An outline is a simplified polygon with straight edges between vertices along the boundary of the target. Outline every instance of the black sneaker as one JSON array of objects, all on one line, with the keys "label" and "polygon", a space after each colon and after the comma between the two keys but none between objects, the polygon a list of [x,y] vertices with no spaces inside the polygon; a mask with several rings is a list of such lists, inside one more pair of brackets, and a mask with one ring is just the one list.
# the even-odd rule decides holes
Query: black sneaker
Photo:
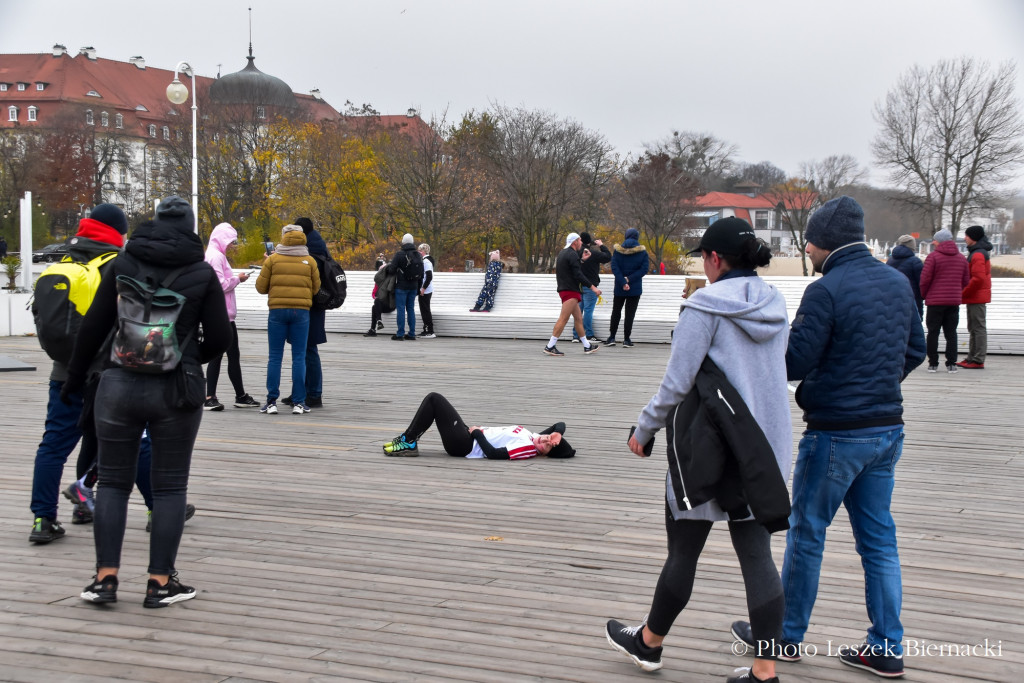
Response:
[{"label": "black sneaker", "polygon": [[574,336],[571,340],[571,343],[581,343],[581,342],[580,338]]},{"label": "black sneaker", "polygon": [[194,598],[196,594],[195,588],[181,584],[178,579],[176,571],[171,573],[167,582],[162,587],[155,579],[148,579],[146,595],[144,602],[144,608],[156,608],[165,607],[174,603]]},{"label": "black sneaker", "polygon": [[86,587],[80,595],[81,599],[93,603],[112,603],[117,601],[116,593],[118,586],[118,579],[116,575],[110,575],[99,581],[94,574],[92,583]]},{"label": "black sneaker", "polygon": [[403,341],[405,337],[395,334],[391,336],[391,340],[398,341]]},{"label": "black sneaker", "polygon": [[893,678],[904,676],[903,657],[887,654],[885,646],[879,645],[871,645],[866,643],[851,651],[841,651],[839,655],[840,661],[850,666],[868,671],[882,677]]},{"label": "black sneaker", "polygon": [[310,408],[315,407],[319,408],[323,406],[322,397],[307,397],[307,400],[305,401],[305,405]]},{"label": "black sneaker", "polygon": [[382,321],[378,320],[375,326],[377,331],[383,330],[384,328]]},{"label": "black sneaker", "polygon": [[65,530],[58,520],[44,517],[35,517],[33,528],[30,534],[30,542],[38,544],[45,544],[57,539],[63,538],[65,534]]},{"label": "black sneaker", "polygon": [[216,397],[210,397],[204,402],[203,409],[209,411],[224,411],[224,405],[220,403]]},{"label": "black sneaker", "polygon": [[[781,639],[776,643],[771,643],[771,652],[765,654],[773,655],[778,661],[797,662],[802,659],[801,644],[792,643]],[[748,649],[753,649],[755,657],[759,656],[756,643],[749,622],[743,621],[735,621],[731,627],[731,632],[736,641],[745,644]],[[768,646],[770,641],[762,641]]]},{"label": "black sneaker", "polygon": [[404,340],[411,341],[415,341],[416,339],[415,335],[407,334],[404,336]]},{"label": "black sneaker", "polygon": [[93,515],[85,504],[75,503],[72,508],[71,523],[76,525],[85,524],[93,522]]},{"label": "black sneaker", "polygon": [[[195,505],[191,504],[186,504],[185,520],[187,521],[193,517],[196,511]],[[152,511],[148,509],[147,514],[147,522],[145,530],[147,533],[151,532],[152,524],[151,515],[152,517]]]},{"label": "black sneaker", "polygon": [[631,659],[635,665],[644,671],[651,672],[656,671],[662,668],[661,656],[663,647],[650,648],[642,642],[642,629],[646,622],[642,623],[638,626],[631,627],[614,620],[608,620],[606,627],[606,639],[614,648]]},{"label": "black sneaker", "polygon": [[373,337],[377,336],[377,331],[372,328],[362,335],[365,337]]},{"label": "black sneaker", "polygon": [[240,408],[248,408],[252,407],[259,408],[260,404],[250,394],[246,394],[236,398],[234,402],[234,406]]},{"label": "black sneaker", "polygon": [[603,342],[603,346],[609,347],[613,347],[616,345],[616,341],[614,337],[615,336],[612,336],[608,338]]},{"label": "black sneaker", "polygon": [[946,369],[949,374],[954,374],[958,373],[959,367],[955,364],[947,364]]},{"label": "black sneaker", "polygon": [[938,369],[938,365],[929,365],[927,371],[930,373],[937,373]]},{"label": "black sneaker", "polygon": [[623,345],[624,348],[632,348],[634,345],[632,341],[628,339],[625,339],[622,345]]},{"label": "black sneaker", "polygon": [[280,403],[287,406],[292,406],[293,402],[291,396],[290,396],[279,399]]},{"label": "black sneaker", "polygon": [[733,673],[738,675],[728,677],[726,683],[779,683],[779,677],[773,677],[769,679],[761,679],[756,677],[748,667],[735,669]]},{"label": "black sneaker", "polygon": [[590,346],[584,348],[583,350],[584,354],[590,354],[594,353],[599,350],[600,346],[595,343],[591,343]]},{"label": "black sneaker", "polygon": [[543,351],[546,355],[553,356],[564,356],[564,353],[558,350],[556,344],[555,346],[545,347]]}]

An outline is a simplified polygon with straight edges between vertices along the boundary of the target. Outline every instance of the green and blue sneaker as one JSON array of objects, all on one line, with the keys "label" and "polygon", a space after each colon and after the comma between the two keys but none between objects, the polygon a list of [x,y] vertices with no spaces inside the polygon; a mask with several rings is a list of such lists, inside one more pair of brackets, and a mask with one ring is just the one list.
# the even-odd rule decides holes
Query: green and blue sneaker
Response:
[{"label": "green and blue sneaker", "polygon": [[418,456],[418,450],[416,442],[406,440],[405,433],[382,446],[384,451],[388,456],[410,457],[414,457]]}]

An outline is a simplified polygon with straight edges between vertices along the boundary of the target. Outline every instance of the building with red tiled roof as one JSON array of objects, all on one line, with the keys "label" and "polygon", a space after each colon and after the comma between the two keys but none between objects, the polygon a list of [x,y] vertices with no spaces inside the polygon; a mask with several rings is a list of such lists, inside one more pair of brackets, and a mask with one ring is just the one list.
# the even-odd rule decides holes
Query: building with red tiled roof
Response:
[{"label": "building with red tiled roof", "polygon": [[723,192],[707,192],[694,201],[699,208],[695,215],[705,227],[719,219],[734,216],[747,221],[753,226],[758,237],[770,245],[774,253],[791,253],[798,250],[784,219],[787,210],[805,208],[789,206],[789,201],[776,198],[769,194],[747,194]]}]

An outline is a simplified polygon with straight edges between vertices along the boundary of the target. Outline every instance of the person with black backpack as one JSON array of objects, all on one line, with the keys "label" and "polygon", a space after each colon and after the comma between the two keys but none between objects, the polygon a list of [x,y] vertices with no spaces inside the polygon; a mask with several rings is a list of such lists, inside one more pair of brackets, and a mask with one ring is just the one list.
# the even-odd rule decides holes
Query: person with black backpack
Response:
[{"label": "person with black backpack", "polygon": [[[414,244],[414,237],[407,232],[402,239],[402,246],[396,253],[387,267],[388,273],[397,275],[395,287],[395,296],[397,327],[397,333],[390,338],[397,341],[405,340],[414,341],[416,337],[416,315],[415,310],[417,295],[422,286],[424,274],[422,257]],[[408,323],[408,334],[405,333],[406,319]]]},{"label": "person with black backpack", "polygon": [[[204,260],[203,243],[195,232],[193,208],[181,197],[171,196],[159,203],[155,218],[140,225],[110,271],[105,274],[80,329],[61,396],[67,400],[84,385],[90,363],[108,338],[112,339],[110,357],[97,389],[95,405],[99,477],[95,511],[96,575],[80,596],[89,603],[115,603],[128,504],[141,436],[147,428],[152,442],[151,478],[153,501],[147,587],[143,607],[160,608],[195,596],[195,589],[179,582],[175,565],[186,514],[186,496],[192,452],[203,414],[205,386],[201,365],[226,351],[232,339],[223,291],[212,268]],[[142,315],[131,308],[132,301],[144,303]]]},{"label": "person with black backpack", "polygon": [[[36,452],[30,505],[34,518],[30,542],[42,545],[63,537],[66,531],[57,519],[60,483],[66,461],[84,435],[79,424],[84,404],[83,392],[79,390],[67,393],[68,402],[59,400],[68,376],[68,367],[76,333],[92,300],[101,277],[108,271],[123,245],[128,228],[127,218],[121,209],[111,204],[100,204],[91,211],[90,216],[81,220],[75,236],[69,241],[67,261],[48,268],[37,281],[32,306],[39,341],[53,362],[49,380],[49,393],[44,434]],[[83,451],[91,450],[83,444]]]}]

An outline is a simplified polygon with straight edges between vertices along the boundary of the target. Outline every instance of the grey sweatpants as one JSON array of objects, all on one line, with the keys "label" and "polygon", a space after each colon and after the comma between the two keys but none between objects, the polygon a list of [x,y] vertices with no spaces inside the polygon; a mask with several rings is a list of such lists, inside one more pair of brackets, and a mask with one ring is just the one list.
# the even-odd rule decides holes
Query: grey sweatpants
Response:
[{"label": "grey sweatpants", "polygon": [[986,304],[966,304],[967,327],[969,334],[969,350],[966,361],[983,364],[986,358],[987,348]]}]

